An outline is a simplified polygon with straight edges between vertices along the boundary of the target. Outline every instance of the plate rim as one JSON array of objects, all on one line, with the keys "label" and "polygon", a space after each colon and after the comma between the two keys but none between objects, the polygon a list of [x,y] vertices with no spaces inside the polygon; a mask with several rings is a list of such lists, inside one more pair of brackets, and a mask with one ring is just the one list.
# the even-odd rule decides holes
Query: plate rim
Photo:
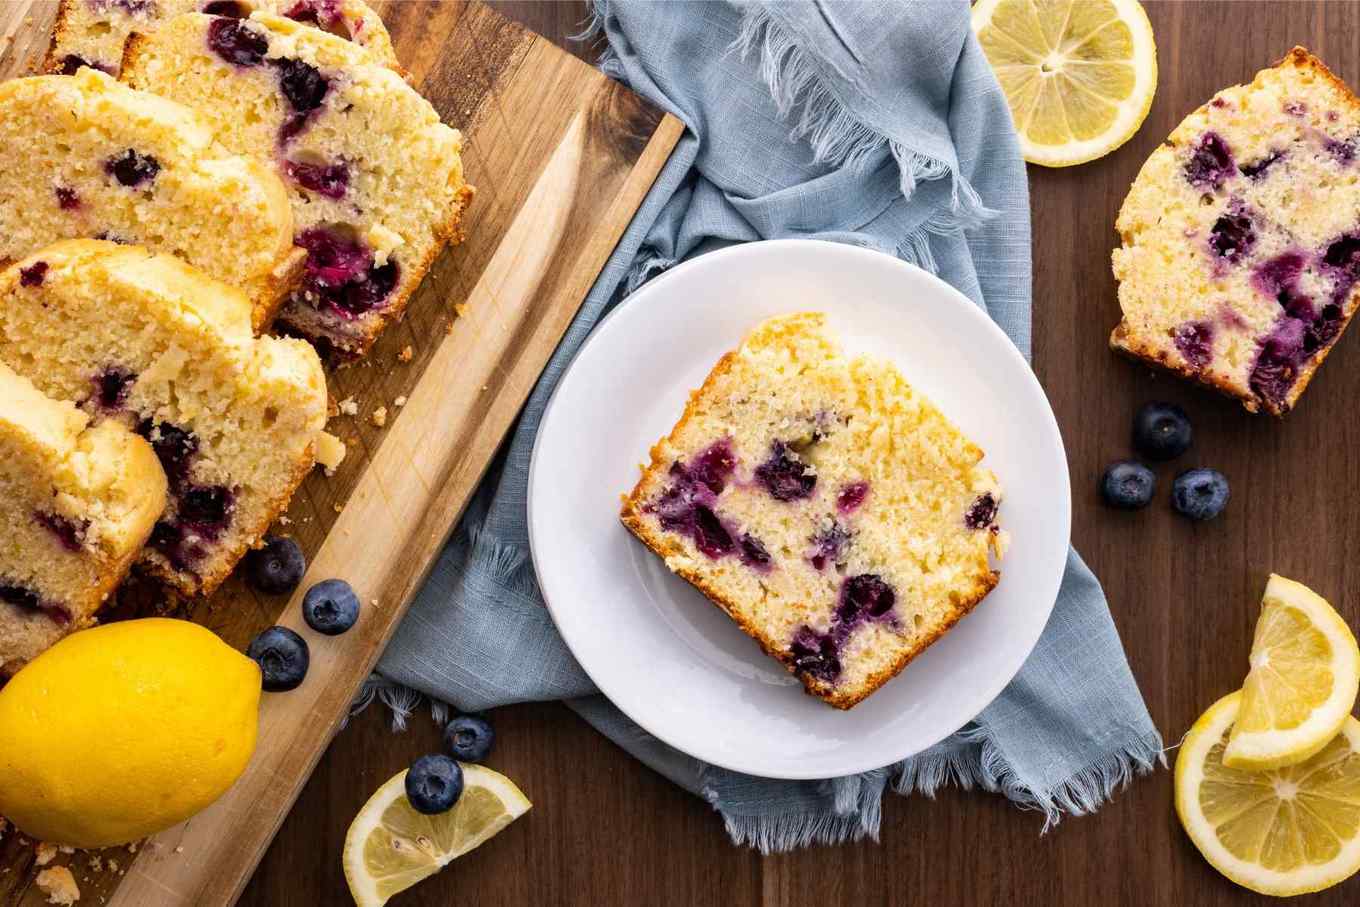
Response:
[{"label": "plate rim", "polygon": [[645,732],[688,757],[724,769],[776,780],[804,781],[853,775],[892,765],[923,752],[955,734],[981,713],[1009,686],[1034,651],[1053,613],[1065,568],[1059,569],[1051,600],[1046,604],[1037,634],[1026,644],[1025,655],[1007,675],[990,686],[977,709],[952,729],[882,765],[875,759],[853,764],[841,774],[829,776],[824,772],[805,773],[794,770],[770,770],[694,754],[654,722],[621,706],[577,653],[558,619],[558,612],[542,579],[543,571],[535,539],[535,491],[540,475],[540,453],[544,430],[576,364],[605,333],[615,317],[678,275],[736,257],[764,254],[780,248],[827,247],[823,250],[881,261],[902,270],[915,272],[971,313],[967,316],[1003,341],[1002,348],[1017,361],[1043,402],[1043,429],[1056,445],[1061,480],[1063,533],[1070,551],[1073,507],[1070,470],[1062,434],[1047,394],[1030,363],[987,311],[940,277],[915,264],[874,249],[821,239],[788,238],[737,243],[688,259],[662,272],[622,300],[596,324],[562,370],[542,413],[531,450],[526,491],[526,524],[530,558],[539,590],[557,632],[579,666],[604,698]]}]

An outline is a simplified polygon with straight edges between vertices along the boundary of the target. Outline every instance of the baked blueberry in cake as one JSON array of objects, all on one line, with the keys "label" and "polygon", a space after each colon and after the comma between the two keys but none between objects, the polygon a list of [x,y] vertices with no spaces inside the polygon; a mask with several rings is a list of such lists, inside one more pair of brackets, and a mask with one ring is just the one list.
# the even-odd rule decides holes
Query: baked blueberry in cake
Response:
[{"label": "baked blueberry in cake", "polygon": [[145,92],[135,91],[98,72],[86,68],[75,75],[21,78],[0,83],[0,266],[60,239],[86,237],[138,243],[178,256],[216,278],[240,286],[252,300],[254,326],[262,329],[301,277],[304,254],[292,244],[295,230],[287,189],[272,168],[248,158],[227,153],[214,144],[210,124],[188,108]]},{"label": "baked blueberry in cake", "polygon": [[1347,86],[1306,50],[1297,46],[1275,67],[1261,71],[1251,84],[1226,88],[1186,118],[1145,163],[1122,206],[1116,225],[1123,245],[1112,254],[1123,317],[1110,339],[1114,348],[1212,386],[1240,400],[1248,410],[1282,415],[1293,407],[1355,312],[1360,266],[1360,104]]},{"label": "baked blueberry in cake", "polygon": [[30,381],[0,363],[0,677],[8,676],[67,633],[91,623],[97,610],[128,571],[166,505],[166,479],[148,442],[113,420],[91,426],[91,417],[73,404],[44,396]]},{"label": "baked blueberry in cake", "polygon": [[356,44],[290,20],[257,13],[245,20],[191,13],[168,21],[152,34],[129,39],[122,77],[136,88],[157,92],[201,111],[213,124],[221,141],[233,151],[269,162],[289,188],[297,231],[295,240],[308,254],[302,285],[284,305],[279,319],[294,331],[349,358],[364,354],[385,326],[398,318],[440,249],[456,238],[459,215],[470,193],[463,179],[460,133],[442,124],[434,108],[398,75]]},{"label": "baked blueberry in cake", "polygon": [[389,35],[380,17],[362,0],[61,0],[44,66],[45,72],[72,74],[84,65],[116,76],[120,72],[126,39],[134,32],[147,33],[155,30],[165,21],[183,13],[198,12],[242,19],[257,11],[278,15],[321,29],[361,46],[382,64],[396,66],[396,59]]},{"label": "baked blueberry in cake", "polygon": [[691,398],[673,431],[655,445],[638,485],[623,499],[622,520],[673,571],[696,586],[803,682],[806,690],[838,708],[850,708],[879,688],[981,601],[999,580],[989,556],[1000,556],[1006,539],[997,522],[1002,493],[994,475],[980,464],[983,454],[888,363],[843,355],[817,312],[771,318],[754,329],[737,350],[723,357]]},{"label": "baked blueberry in cake", "polygon": [[[311,465],[326,416],[327,395],[320,360],[305,340],[252,336],[249,303],[237,289],[211,280],[173,256],[153,254],[141,247],[94,240],[70,240],[54,244],[0,272],[0,361],[33,381],[46,395],[74,401],[96,422],[113,421],[146,439],[168,480],[168,505],[154,527],[141,559],[156,575],[186,593],[210,593],[285,507]],[[38,281],[23,277],[39,271]]]}]

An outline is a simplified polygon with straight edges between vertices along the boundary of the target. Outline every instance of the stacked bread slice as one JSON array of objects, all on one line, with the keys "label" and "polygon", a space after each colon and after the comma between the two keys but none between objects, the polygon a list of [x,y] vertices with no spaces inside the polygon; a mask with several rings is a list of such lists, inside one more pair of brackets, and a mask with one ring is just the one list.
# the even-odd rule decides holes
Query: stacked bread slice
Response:
[{"label": "stacked bread slice", "polygon": [[90,417],[69,402],[48,398],[27,379],[0,363],[0,531],[5,539],[0,551],[0,677],[7,676],[72,629],[85,625],[126,573],[148,537],[166,502],[166,480],[149,443],[115,421],[106,420],[92,427]]},{"label": "stacked bread slice", "polygon": [[[359,0],[62,0],[43,75],[0,83],[0,456],[0,670],[19,666],[71,628],[86,623],[134,562],[181,594],[211,594],[279,516],[323,449],[335,463],[340,443],[323,432],[329,402],[319,348],[357,359],[403,310],[440,250],[457,236],[459,216],[472,191],[463,183],[460,137],[404,79],[382,21]],[[267,336],[277,317],[297,337]]]}]

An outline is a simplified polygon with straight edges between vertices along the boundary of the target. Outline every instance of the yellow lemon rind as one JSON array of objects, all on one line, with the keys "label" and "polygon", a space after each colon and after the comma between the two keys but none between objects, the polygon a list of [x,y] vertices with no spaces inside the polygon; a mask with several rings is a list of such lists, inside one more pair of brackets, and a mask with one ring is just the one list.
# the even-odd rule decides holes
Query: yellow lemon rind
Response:
[{"label": "yellow lemon rind", "polygon": [[[1264,895],[1285,897],[1321,891],[1342,882],[1360,870],[1360,834],[1345,844],[1339,855],[1330,862],[1301,871],[1283,873],[1241,860],[1223,847],[1200,808],[1198,796],[1206,756],[1235,720],[1241,702],[1241,691],[1236,691],[1221,698],[1202,715],[1187,734],[1180,748],[1175,765],[1175,807],[1183,828],[1203,857],[1219,872],[1238,885]],[[1360,752],[1360,721],[1348,716],[1341,730],[1350,742],[1352,751]]]}]

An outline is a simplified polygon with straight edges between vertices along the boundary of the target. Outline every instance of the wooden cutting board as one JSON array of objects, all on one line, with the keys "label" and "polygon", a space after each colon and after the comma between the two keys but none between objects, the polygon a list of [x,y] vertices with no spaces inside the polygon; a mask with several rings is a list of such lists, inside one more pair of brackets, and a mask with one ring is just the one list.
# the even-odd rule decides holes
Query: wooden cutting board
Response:
[{"label": "wooden cutting board", "polygon": [[[467,240],[438,260],[401,323],[388,329],[363,365],[329,372],[331,393],[345,411],[327,426],[347,442],[350,453],[333,478],[314,472],[302,486],[277,531],[295,536],[309,556],[308,576],[292,598],[260,596],[235,577],[206,602],[175,603],[154,587],[133,581],[109,616],[119,618],[169,612],[199,621],[242,649],[257,632],[276,622],[302,632],[311,646],[311,670],[299,690],[263,696],[258,750],[240,782],[208,810],[136,848],[61,855],[53,865],[69,865],[82,889],[81,905],[219,905],[236,899],[424,578],[556,344],[682,132],[682,124],[541,38],[476,2],[377,2],[414,84],[466,138],[465,169],[478,192],[465,220]],[[0,78],[26,74],[44,51],[56,2],[0,0]],[[308,631],[300,616],[300,593],[313,582],[334,575],[352,582],[365,606],[358,626],[332,639]],[[0,904],[42,904],[32,845],[11,829],[0,840]]]}]

